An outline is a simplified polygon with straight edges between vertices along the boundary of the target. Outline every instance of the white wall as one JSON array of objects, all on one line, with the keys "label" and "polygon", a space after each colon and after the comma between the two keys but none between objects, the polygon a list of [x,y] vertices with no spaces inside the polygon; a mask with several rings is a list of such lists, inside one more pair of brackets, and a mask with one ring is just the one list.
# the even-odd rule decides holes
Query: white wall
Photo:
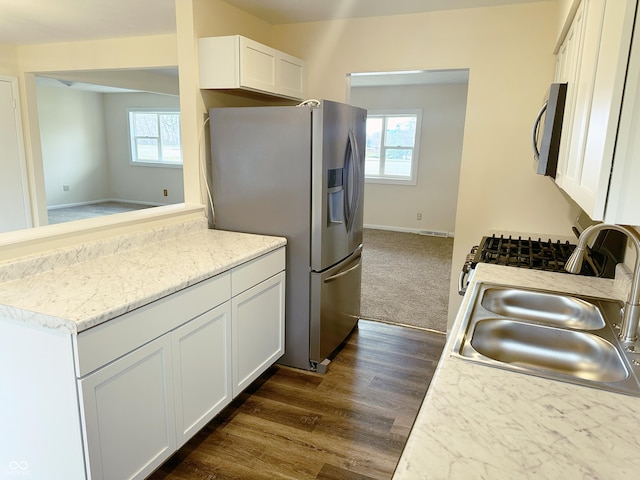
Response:
[{"label": "white wall", "polygon": [[[104,199],[109,197],[108,172],[106,151],[105,122],[102,94],[54,87],[37,86],[37,101],[47,203],[49,207]],[[63,185],[69,185],[69,191],[63,191]]]},{"label": "white wall", "polygon": [[19,73],[17,53],[15,46],[7,45],[0,44],[0,75],[7,75],[17,77]]},{"label": "white wall", "polygon": [[176,35],[157,35],[153,36],[106,39],[102,40],[31,45],[20,45],[16,47],[16,57],[18,61],[25,144],[34,225],[46,224],[47,214],[43,168],[37,107],[35,77],[36,73],[85,71],[92,70],[136,69],[174,67],[178,64]]},{"label": "white wall", "polygon": [[[168,167],[135,166],[130,164],[130,150],[127,117],[127,107],[159,107],[179,109],[180,101],[178,96],[145,93],[104,93],[107,151],[107,158],[109,166],[109,194],[110,198],[127,201],[161,204],[179,203],[184,201],[184,193],[182,168]],[[163,196],[163,189],[168,189],[168,197]]]},{"label": "white wall", "polygon": [[[420,135],[418,174],[416,185],[397,185],[366,183],[365,188],[365,202],[364,221],[365,225],[412,231],[423,230],[452,234],[455,230],[455,220],[467,94],[467,84],[451,84],[447,85],[417,85],[394,87],[352,87],[350,98],[352,104],[369,109],[415,108],[422,110],[422,131]],[[422,213],[422,220],[417,220],[417,213]]]},{"label": "white wall", "polygon": [[[275,46],[306,60],[309,68],[308,89],[310,97],[345,100],[346,76],[354,72],[468,68],[470,72],[456,220],[452,272],[458,271],[471,247],[489,230],[536,232],[543,234],[571,235],[570,228],[578,209],[567,201],[552,181],[534,174],[530,146],[531,125],[554,73],[555,62],[553,51],[557,35],[557,2],[549,1],[492,7],[442,11],[420,14],[283,25],[275,27]],[[454,315],[460,303],[455,278],[451,282],[449,315]]]},{"label": "white wall", "polygon": [[[56,206],[110,199],[161,205],[182,202],[184,197],[182,168],[134,166],[129,161],[129,142],[127,116],[127,107],[156,107],[179,108],[179,98],[175,96],[146,93],[97,93],[65,88],[38,86],[38,106],[47,202],[48,206]],[[164,198],[163,189],[168,189],[168,196]],[[69,191],[64,191],[62,185],[69,185]]]},{"label": "white wall", "polygon": [[[0,68],[14,69],[19,79],[23,112],[23,123],[34,223],[38,225],[46,221],[47,214],[37,112],[34,72],[73,72],[78,71],[158,68],[179,66],[179,87],[182,128],[184,192],[186,204],[206,203],[206,196],[201,179],[201,161],[205,162],[207,148],[203,126],[208,107],[284,102],[263,101],[255,96],[242,96],[200,91],[198,83],[197,42],[198,37],[239,33],[271,45],[272,25],[220,0],[175,0],[177,34],[36,45],[22,45],[5,49],[0,45]],[[114,220],[98,226],[90,226],[81,221],[56,226],[57,237],[48,226],[45,232],[38,228],[0,236],[0,258],[7,259],[81,242],[141,229],[166,222],[178,222],[181,218],[190,219],[202,212],[190,205],[181,208],[156,210],[157,218],[150,212],[149,219],[134,222]]]}]

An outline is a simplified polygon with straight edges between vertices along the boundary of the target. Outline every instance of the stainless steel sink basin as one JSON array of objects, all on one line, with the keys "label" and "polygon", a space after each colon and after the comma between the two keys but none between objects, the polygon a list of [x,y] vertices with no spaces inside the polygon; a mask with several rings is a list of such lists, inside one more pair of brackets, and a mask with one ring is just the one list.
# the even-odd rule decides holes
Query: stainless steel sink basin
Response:
[{"label": "stainless steel sink basin", "polygon": [[605,321],[599,309],[594,304],[573,296],[510,288],[491,288],[484,291],[481,303],[484,308],[498,315],[526,320],[532,320],[551,325],[586,330],[597,330],[605,327]]},{"label": "stainless steel sink basin", "polygon": [[640,368],[638,354],[628,351],[620,341],[612,325],[620,320],[621,302],[529,289],[479,283],[472,292],[469,307],[465,313],[465,322],[455,341],[453,354],[458,357],[496,367],[625,394],[640,396]]},{"label": "stainless steel sink basin", "polygon": [[494,360],[520,367],[552,372],[598,382],[618,382],[628,378],[629,372],[615,346],[598,336],[588,332],[561,329],[535,324],[530,324],[507,319],[487,319],[476,323],[470,345],[478,353]]}]

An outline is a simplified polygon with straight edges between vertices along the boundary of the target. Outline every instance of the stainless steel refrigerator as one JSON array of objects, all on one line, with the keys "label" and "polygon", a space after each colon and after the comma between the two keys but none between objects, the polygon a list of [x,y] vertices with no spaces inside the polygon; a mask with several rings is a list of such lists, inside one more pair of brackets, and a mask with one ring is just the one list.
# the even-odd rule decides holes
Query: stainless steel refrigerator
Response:
[{"label": "stainless steel refrigerator", "polygon": [[287,237],[285,354],[278,363],[303,369],[325,371],[331,355],[357,324],[360,311],[366,109],[324,100],[317,106],[210,108],[211,180],[214,209],[214,227],[219,229]]}]

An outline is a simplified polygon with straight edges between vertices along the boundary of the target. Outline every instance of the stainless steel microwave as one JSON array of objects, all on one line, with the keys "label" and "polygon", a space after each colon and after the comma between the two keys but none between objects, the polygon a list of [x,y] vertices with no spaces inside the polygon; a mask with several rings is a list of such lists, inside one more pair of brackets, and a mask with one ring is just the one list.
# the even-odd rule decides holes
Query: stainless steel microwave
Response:
[{"label": "stainless steel microwave", "polygon": [[534,156],[535,167],[538,174],[552,177],[556,177],[558,159],[567,88],[567,83],[553,83],[550,87],[543,105],[535,120],[532,131],[532,145]]}]

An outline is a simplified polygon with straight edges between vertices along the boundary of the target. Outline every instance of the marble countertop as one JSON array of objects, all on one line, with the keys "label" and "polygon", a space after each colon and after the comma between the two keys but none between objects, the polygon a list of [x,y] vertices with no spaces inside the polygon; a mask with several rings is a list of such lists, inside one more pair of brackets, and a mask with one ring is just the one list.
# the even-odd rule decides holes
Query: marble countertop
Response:
[{"label": "marble countertop", "polygon": [[[469,303],[469,294],[463,302],[436,371],[394,475],[393,479],[559,479],[606,479],[635,478],[640,470],[640,398],[624,395],[513,372],[471,362],[450,355],[456,335],[462,324],[465,311]],[[471,283],[485,282],[543,288],[606,298],[623,300],[628,283],[628,275],[616,280],[598,279],[558,273],[541,272],[479,263]]]},{"label": "marble countertop", "polygon": [[55,251],[49,254],[8,263],[0,264],[0,317],[21,321],[73,333],[77,333],[225,271],[245,262],[285,245],[287,240],[282,238],[206,229],[206,220],[122,236],[88,245]]}]

